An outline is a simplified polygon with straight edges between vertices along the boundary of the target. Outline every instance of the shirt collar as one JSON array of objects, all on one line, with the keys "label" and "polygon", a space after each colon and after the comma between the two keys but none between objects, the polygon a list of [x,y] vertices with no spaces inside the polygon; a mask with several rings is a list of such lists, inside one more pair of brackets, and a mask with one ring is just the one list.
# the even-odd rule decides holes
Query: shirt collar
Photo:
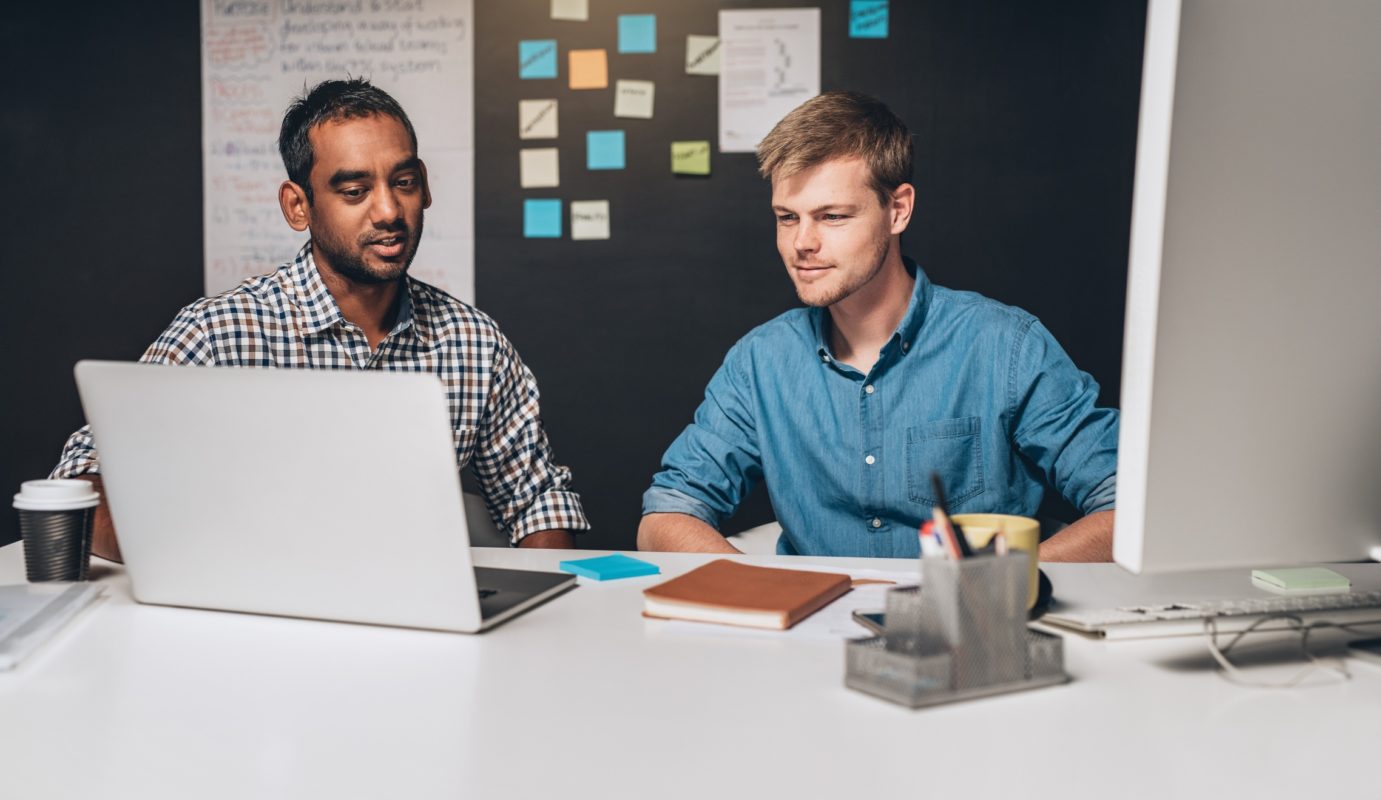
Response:
[{"label": "shirt collar", "polygon": [[296,293],[296,304],[302,316],[300,330],[305,334],[317,333],[343,322],[343,315],[321,276],[315,263],[309,240],[299,251],[296,257],[288,266],[288,272]]},{"label": "shirt collar", "polygon": [[[922,269],[911,258],[903,257],[903,262],[907,270],[915,279],[914,289],[906,314],[888,342],[898,342],[902,355],[908,354],[913,347],[926,318],[932,293],[932,284]],[[817,347],[817,352],[822,361],[829,362],[834,358],[829,346],[827,331],[828,314],[826,309],[817,307],[810,310]]]},{"label": "shirt collar", "polygon": [[403,289],[400,295],[397,319],[390,335],[395,335],[411,328],[414,336],[424,343],[429,343],[430,339],[428,333],[427,327],[417,316],[415,310],[424,304],[419,303],[417,296],[421,291],[420,283],[410,277],[405,277]]},{"label": "shirt collar", "polygon": [[[287,267],[297,299],[297,305],[302,315],[301,331],[305,334],[315,334],[344,322],[343,315],[321,276],[316,265],[309,240],[299,251],[296,257]],[[426,340],[424,326],[415,324],[415,312],[418,302],[414,295],[420,290],[417,282],[408,276],[401,294],[397,320],[390,335],[412,328],[419,339]]]},{"label": "shirt collar", "polygon": [[924,271],[913,260],[903,257],[906,270],[916,279],[913,294],[906,314],[894,334],[894,340],[900,338],[903,353],[909,352],[915,345],[927,316],[932,295],[932,285]]}]

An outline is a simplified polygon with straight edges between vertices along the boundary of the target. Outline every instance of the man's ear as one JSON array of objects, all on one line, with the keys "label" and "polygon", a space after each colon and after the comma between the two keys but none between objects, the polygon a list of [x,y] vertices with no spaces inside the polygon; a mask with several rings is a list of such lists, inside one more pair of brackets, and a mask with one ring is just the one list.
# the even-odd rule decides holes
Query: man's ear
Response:
[{"label": "man's ear", "polygon": [[432,203],[432,198],[430,193],[428,176],[425,163],[419,159],[418,163],[420,169],[422,185],[422,205],[423,209],[429,208]]},{"label": "man's ear", "polygon": [[891,215],[891,234],[898,235],[902,233],[907,229],[914,210],[915,193],[914,186],[907,182],[898,186],[893,192],[889,211]]},{"label": "man's ear", "polygon": [[285,220],[292,229],[298,232],[307,230],[310,223],[310,203],[303,188],[289,180],[282,183],[279,189],[279,197],[280,207]]}]

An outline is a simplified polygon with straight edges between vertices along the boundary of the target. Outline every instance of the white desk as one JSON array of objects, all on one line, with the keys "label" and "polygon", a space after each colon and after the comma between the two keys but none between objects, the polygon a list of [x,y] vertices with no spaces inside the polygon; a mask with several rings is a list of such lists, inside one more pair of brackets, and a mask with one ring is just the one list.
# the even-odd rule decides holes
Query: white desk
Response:
[{"label": "white desk", "polygon": [[[658,577],[588,584],[486,634],[467,636],[136,605],[119,568],[101,568],[110,595],[17,669],[0,675],[0,796],[7,798],[427,798],[656,797],[661,798],[814,797],[1117,797],[1327,797],[1330,791],[1376,797],[1374,762],[1381,745],[1381,669],[1360,661],[1349,683],[1290,692],[1238,688],[1215,675],[1200,640],[1106,643],[1066,638],[1069,685],[914,712],[843,688],[843,644],[676,634],[640,617],[641,591]],[[1104,604],[1136,583],[1114,566],[1047,566],[1060,598]],[[570,552],[477,549],[479,564],[550,569]],[[1245,572],[1235,572],[1225,592],[1222,574],[1181,580],[1183,591],[1199,596],[1247,594]],[[0,584],[23,581],[20,547],[0,548]],[[656,554],[649,557],[671,576],[707,559],[697,556]],[[1381,564],[1343,568],[1360,585],[1381,585]],[[804,559],[797,561],[897,569],[894,561]]]}]

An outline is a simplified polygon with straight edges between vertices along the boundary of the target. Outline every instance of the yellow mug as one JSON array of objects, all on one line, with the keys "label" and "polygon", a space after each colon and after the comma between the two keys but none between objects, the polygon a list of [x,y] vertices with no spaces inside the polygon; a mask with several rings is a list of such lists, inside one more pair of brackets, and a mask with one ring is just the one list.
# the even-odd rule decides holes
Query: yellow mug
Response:
[{"label": "yellow mug", "polygon": [[1040,526],[1037,520],[1026,517],[1004,514],[970,513],[953,515],[952,520],[961,527],[970,546],[976,549],[986,546],[996,533],[1003,532],[1009,548],[1025,551],[1029,557],[1029,587],[1027,609],[1033,608],[1037,600],[1039,588],[1038,577],[1038,551],[1040,540]]}]

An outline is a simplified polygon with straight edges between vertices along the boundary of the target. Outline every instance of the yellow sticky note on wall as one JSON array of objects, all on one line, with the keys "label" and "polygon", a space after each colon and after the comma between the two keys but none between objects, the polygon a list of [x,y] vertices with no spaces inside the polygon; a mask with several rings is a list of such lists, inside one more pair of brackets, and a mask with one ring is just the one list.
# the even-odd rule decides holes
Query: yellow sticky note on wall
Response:
[{"label": "yellow sticky note on wall", "polygon": [[593,50],[569,50],[570,89],[602,89],[608,87],[607,50],[601,49]]},{"label": "yellow sticky note on wall", "polygon": [[711,171],[710,164],[710,141],[676,141],[671,143],[671,154],[672,172],[678,174],[709,175]]}]

